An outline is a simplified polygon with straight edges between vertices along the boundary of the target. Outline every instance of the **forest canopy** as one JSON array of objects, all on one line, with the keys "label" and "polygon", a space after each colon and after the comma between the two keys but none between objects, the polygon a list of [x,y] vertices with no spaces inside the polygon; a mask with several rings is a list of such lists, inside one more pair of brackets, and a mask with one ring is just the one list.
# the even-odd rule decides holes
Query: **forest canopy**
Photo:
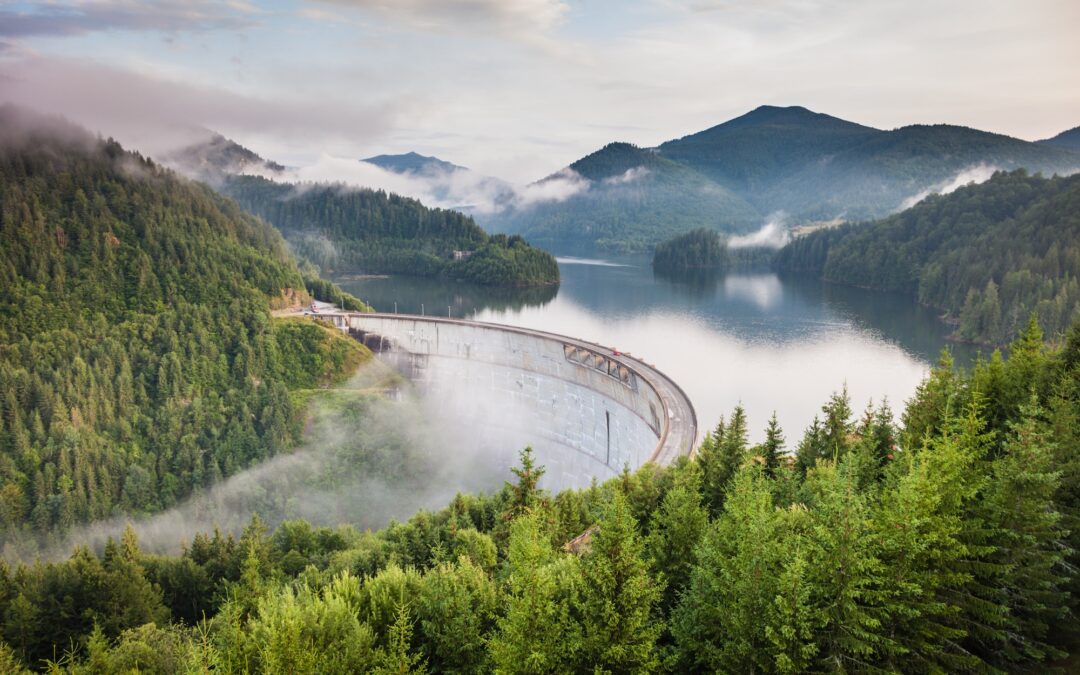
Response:
[{"label": "forest canopy", "polygon": [[361,189],[329,184],[288,185],[253,176],[231,176],[222,189],[250,211],[265,218],[279,228],[299,255],[325,270],[358,270],[369,273],[398,273],[422,276],[444,276],[485,285],[526,287],[559,283],[558,265],[550,253],[528,245],[520,236],[488,235],[471,218],[456,211],[428,208],[418,201],[379,190]]},{"label": "forest canopy", "polygon": [[695,457],[664,468],[650,465],[587,489],[550,494],[539,486],[544,472],[527,449],[502,490],[488,495],[458,495],[445,507],[371,533],[288,520],[271,533],[256,517],[238,538],[217,531],[195,536],[176,557],[144,553],[131,529],[99,554],[80,547],[65,562],[0,566],[0,663],[7,672],[55,667],[74,672],[267,672],[763,672],[1045,672],[1060,665],[1077,643],[1075,616],[1080,525],[1080,327],[1073,328],[1063,346],[1048,349],[1033,321],[1004,358],[998,352],[965,374],[954,370],[947,354],[896,419],[885,401],[857,414],[843,389],[834,394],[802,435],[788,439],[773,417],[760,444],[749,444],[745,411],[738,407],[706,435]]},{"label": "forest canopy", "polygon": [[[314,324],[283,324],[271,317],[271,308],[310,302],[304,278],[278,232],[206,186],[183,179],[140,156],[58,120],[41,119],[17,108],[2,108],[0,116],[0,288],[0,513],[0,539],[5,543],[32,536],[47,542],[80,521],[163,510],[199,488],[291,447],[299,433],[299,411],[290,398],[290,388],[329,383],[369,354],[340,333]],[[342,298],[339,288],[308,274],[314,294]]]},{"label": "forest canopy", "polygon": [[818,231],[796,239],[778,253],[777,264],[781,270],[814,273],[829,281],[906,294],[925,305],[942,310],[957,325],[956,336],[962,340],[1001,345],[1019,333],[1033,312],[1049,334],[1061,334],[1080,313],[1080,175],[1046,178],[1019,170],[1010,173],[1000,172],[984,183],[963,187],[948,195],[931,195],[912,208],[885,219]]}]

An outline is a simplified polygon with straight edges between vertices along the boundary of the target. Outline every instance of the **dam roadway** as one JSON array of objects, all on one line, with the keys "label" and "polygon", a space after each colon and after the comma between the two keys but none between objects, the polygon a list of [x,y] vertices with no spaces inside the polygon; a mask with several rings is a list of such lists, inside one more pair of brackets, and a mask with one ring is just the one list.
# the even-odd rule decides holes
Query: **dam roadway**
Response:
[{"label": "dam roadway", "polygon": [[458,406],[464,424],[505,428],[521,446],[531,444],[553,474],[559,488],[585,486],[594,477],[601,480],[615,476],[627,465],[633,469],[648,461],[665,466],[681,455],[690,455],[696,447],[699,426],[689,397],[674,381],[640,358],[586,340],[528,328],[450,318],[382,313],[344,312],[328,309],[303,314],[329,322],[364,343],[441,403]]}]

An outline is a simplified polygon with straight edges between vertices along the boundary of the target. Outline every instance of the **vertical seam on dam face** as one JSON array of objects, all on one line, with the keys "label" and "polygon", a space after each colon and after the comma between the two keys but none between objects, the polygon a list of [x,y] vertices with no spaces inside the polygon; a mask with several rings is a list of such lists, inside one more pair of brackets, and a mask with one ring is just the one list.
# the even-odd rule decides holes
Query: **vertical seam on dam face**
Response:
[{"label": "vertical seam on dam face", "polygon": [[[633,469],[649,460],[664,465],[692,452],[697,438],[697,419],[689,398],[672,380],[642,361],[597,344],[567,336],[511,326],[454,319],[392,314],[342,312],[313,318],[331,318],[335,325],[364,341],[388,346],[393,360],[409,378],[429,388],[430,394],[455,399],[469,386],[483,386],[501,403],[526,409],[537,427],[528,433],[539,454],[546,450],[555,467],[570,483],[584,485],[593,477],[604,479],[615,475],[627,464]],[[501,415],[501,407],[483,422],[493,427],[514,428],[513,416]]]}]

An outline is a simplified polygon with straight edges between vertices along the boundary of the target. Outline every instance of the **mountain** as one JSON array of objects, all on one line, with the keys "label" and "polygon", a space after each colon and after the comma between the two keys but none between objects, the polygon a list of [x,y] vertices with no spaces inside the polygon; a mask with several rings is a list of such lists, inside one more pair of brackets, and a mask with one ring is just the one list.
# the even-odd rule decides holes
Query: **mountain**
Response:
[{"label": "mountain", "polygon": [[1038,143],[1076,151],[1080,151],[1080,126],[1072,129],[1065,131],[1051,138],[1038,141]]},{"label": "mountain", "polygon": [[482,223],[497,230],[525,234],[531,241],[562,251],[647,251],[661,241],[699,227],[734,235],[758,226],[765,217],[780,212],[789,223],[877,218],[902,210],[931,193],[949,191],[970,182],[985,180],[995,171],[1022,168],[1047,175],[1067,174],[1080,169],[1080,153],[1068,148],[1073,131],[1041,144],[953,125],[915,125],[884,131],[799,107],[762,106],[714,127],[645,149],[625,143],[613,143],[570,164],[566,170],[530,186],[542,189],[578,177],[578,188],[548,202],[518,200],[496,215],[480,217]]},{"label": "mountain", "polygon": [[1025,168],[1032,172],[1067,173],[1080,168],[1080,153],[959,126],[943,125],[913,125],[885,132],[798,107],[762,106],[740,117],[704,131],[659,145],[661,155],[696,169],[744,197],[761,212],[782,211],[795,220],[855,219],[882,216],[904,208],[929,193],[967,182],[964,178],[986,178],[996,169]]},{"label": "mountain", "polygon": [[466,168],[432,156],[424,156],[412,151],[408,153],[392,155],[383,154],[360,160],[396,173],[424,173],[468,171]]},{"label": "mountain", "polygon": [[944,191],[972,181],[984,180],[995,171],[1021,168],[1050,175],[1069,173],[1080,167],[1080,154],[966,127],[946,125],[914,125],[877,134],[834,155],[820,158],[758,194],[755,198],[775,209],[782,209],[800,219],[821,220],[840,218],[851,220],[883,216],[911,205],[929,193]]},{"label": "mountain", "polygon": [[570,252],[599,251],[631,252],[649,250],[657,243],[683,231],[697,227],[704,227],[730,233],[746,232],[759,226],[760,215],[746,200],[692,168],[663,157],[656,152],[626,143],[612,143],[576,161],[564,170],[530,186],[531,190],[563,195],[511,208],[499,215],[482,221],[498,229],[522,234],[535,243],[551,249]]},{"label": "mountain", "polygon": [[696,169],[720,183],[738,192],[752,194],[775,184],[780,178],[821,159],[851,147],[882,132],[875,129],[796,106],[788,107],[762,106],[746,114],[706,130],[661,144],[658,149],[663,156]]},{"label": "mountain", "polygon": [[261,173],[280,173],[286,168],[280,164],[265,159],[253,151],[215,132],[208,132],[207,138],[164,155],[160,158],[163,163],[189,176],[216,184],[229,175],[252,172]]},{"label": "mountain", "polygon": [[[300,412],[289,390],[324,384],[357,365],[366,354],[354,341],[314,323],[272,319],[270,310],[311,301],[303,275],[278,232],[206,186],[181,177],[109,140],[102,140],[77,127],[16,108],[0,108],[0,205],[0,385],[3,413],[0,454],[0,546],[25,537],[45,539],[81,521],[166,509],[187,495],[253,463],[288,449],[298,436]],[[320,280],[319,287],[340,298],[340,290]]]},{"label": "mountain", "polygon": [[299,255],[326,269],[356,269],[372,273],[399,273],[420,276],[447,276],[486,285],[522,287],[558,284],[560,274],[555,259],[547,252],[528,245],[520,236],[489,235],[470,217],[455,210],[426,208],[420,201],[380,191],[327,184],[297,186],[253,176],[233,176],[221,188],[247,209],[278,227]]},{"label": "mountain", "polygon": [[818,231],[796,239],[779,252],[776,263],[781,270],[816,273],[833,282],[908,294],[923,304],[944,310],[957,324],[956,338],[977,342],[1001,345],[1019,333],[1033,312],[1050,336],[1065,330],[1080,314],[1080,175],[1046,178],[1021,171],[999,172],[984,183],[962,187],[948,195],[932,195],[910,209],[881,220]]}]

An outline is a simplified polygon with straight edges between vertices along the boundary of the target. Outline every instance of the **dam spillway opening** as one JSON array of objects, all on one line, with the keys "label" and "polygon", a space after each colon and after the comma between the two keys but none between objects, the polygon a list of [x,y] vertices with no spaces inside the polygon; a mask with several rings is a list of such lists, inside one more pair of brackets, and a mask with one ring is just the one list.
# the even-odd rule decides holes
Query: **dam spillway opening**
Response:
[{"label": "dam spillway opening", "polygon": [[462,453],[488,464],[481,469],[507,472],[517,461],[519,450],[531,445],[539,463],[545,466],[544,486],[553,490],[583,487],[618,475],[626,467],[634,469],[650,460],[663,464],[692,451],[697,435],[696,417],[689,399],[675,383],[645,362],[614,350],[571,337],[515,327],[460,320],[390,314],[335,313],[318,315],[362,342],[407,379],[448,427],[458,439],[467,438],[468,448],[446,447],[447,452]]}]

